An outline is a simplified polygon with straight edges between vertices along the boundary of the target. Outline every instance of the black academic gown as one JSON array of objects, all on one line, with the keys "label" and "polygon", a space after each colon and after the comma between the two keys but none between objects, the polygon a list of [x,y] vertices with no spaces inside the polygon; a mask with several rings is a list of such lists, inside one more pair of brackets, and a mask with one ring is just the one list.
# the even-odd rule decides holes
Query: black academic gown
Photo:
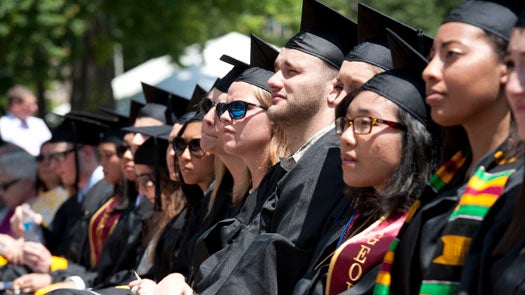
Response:
[{"label": "black academic gown", "polygon": [[[323,232],[324,234],[320,241],[314,254],[306,275],[301,278],[297,283],[292,294],[325,294],[328,272],[332,256],[336,249],[341,235],[350,217],[354,211],[347,211],[350,201],[348,198],[343,198],[328,219]],[[370,267],[367,272],[362,275],[358,282],[349,289],[342,293],[347,295],[368,294],[372,294],[376,278],[379,272],[382,261]],[[348,236],[352,236],[357,235],[360,231],[365,229],[378,219],[366,217],[365,212],[360,212],[361,216],[357,220]]]},{"label": "black academic gown", "polygon": [[153,207],[149,201],[143,200],[137,207],[131,199],[130,206],[122,211],[120,218],[114,229],[105,242],[102,249],[97,267],[81,268],[78,266],[72,266],[65,270],[56,271],[51,273],[54,282],[60,282],[69,276],[78,276],[82,278],[88,288],[93,287],[101,287],[118,284],[127,277],[129,276],[129,270],[135,268],[137,259],[141,255],[142,230],[148,217],[152,214]]},{"label": "black academic gown", "polygon": [[[187,281],[192,284],[195,277],[200,275],[198,271],[202,262],[213,256],[213,258],[207,261],[207,267],[212,270],[216,264],[223,260],[223,257],[229,252],[228,248],[238,236],[239,233],[251,222],[255,215],[259,213],[263,203],[273,190],[278,180],[287,172],[278,165],[274,165],[264,177],[260,185],[257,189],[247,193],[242,204],[231,208],[226,218],[218,222],[201,235],[196,243],[193,259],[193,264],[194,270],[193,277]],[[231,198],[231,192],[229,195],[222,196]]]},{"label": "black academic gown", "polygon": [[277,173],[282,175],[268,198],[264,202],[261,210],[248,225],[244,228],[221,261],[217,261],[213,255],[201,264],[198,280],[194,281],[194,288],[197,292],[205,294],[278,294],[290,294],[298,280],[305,274],[327,218],[343,196],[343,182],[338,138],[333,129],[322,136],[306,150],[302,157],[291,170],[283,175],[281,168],[272,169],[268,173]]},{"label": "black academic gown", "polygon": [[[495,257],[492,253],[510,224],[520,193],[520,187],[516,186],[506,194],[505,198],[499,198],[489,211],[481,223],[478,231],[472,240],[461,276],[461,281],[459,291],[463,294],[523,294],[525,290],[525,258],[520,253],[525,245],[525,237],[520,241],[509,251],[501,256]],[[523,177],[523,168],[515,172],[516,177]],[[522,264],[521,271],[517,272],[519,269],[519,264]],[[521,283],[521,293],[517,292],[520,288]]]},{"label": "black academic gown", "polygon": [[[391,294],[419,294],[424,273],[428,268],[431,263],[442,234],[444,228],[448,221],[449,217],[458,203],[466,188],[465,173],[464,168],[451,182],[448,189],[445,189],[435,197],[423,204],[421,208],[417,211],[402,237],[396,249],[394,261],[391,272],[392,276]],[[522,175],[518,170],[509,177],[503,192],[499,198],[503,200],[515,194],[517,189],[519,190],[522,180]],[[488,166],[493,156],[494,150],[483,157],[475,166],[471,171],[475,171],[480,165]],[[495,172],[509,169],[509,167],[496,166],[492,169],[487,172]],[[522,169],[522,162],[515,163],[516,168]]]},{"label": "black academic gown", "polygon": [[101,180],[89,189],[79,205],[76,195],[70,197],[58,210],[49,228],[49,233],[45,234],[46,244],[50,243],[55,246],[50,249],[53,255],[65,257],[70,261],[88,267],[90,262],[89,257],[88,228],[90,217],[101,206],[113,195],[114,186]]}]

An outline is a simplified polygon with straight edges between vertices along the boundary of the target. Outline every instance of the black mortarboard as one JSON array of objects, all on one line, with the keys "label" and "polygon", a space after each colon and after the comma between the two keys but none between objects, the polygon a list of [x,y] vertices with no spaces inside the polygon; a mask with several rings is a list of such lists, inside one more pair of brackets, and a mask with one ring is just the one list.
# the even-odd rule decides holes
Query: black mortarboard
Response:
[{"label": "black mortarboard", "polygon": [[50,140],[52,142],[65,142],[77,144],[93,145],[94,146],[99,144],[103,132],[107,129],[107,125],[95,120],[67,113],[64,119],[61,124],[60,124],[52,130],[52,136]]},{"label": "black mortarboard", "polygon": [[188,106],[189,100],[185,98],[151,85],[141,82],[146,101],[146,106],[139,111],[139,116],[146,117],[151,117],[159,120],[167,124],[173,124],[177,118],[181,116],[185,113]]},{"label": "black mortarboard", "polygon": [[[138,117],[141,110],[145,105],[139,102],[135,101],[132,100],[130,104],[129,115],[129,120],[128,125],[132,125],[135,123],[135,119]],[[147,117],[142,115],[141,115],[140,117]]]},{"label": "black mortarboard", "polygon": [[219,90],[224,93],[227,93],[230,86],[237,78],[241,73],[250,66],[244,62],[234,58],[228,55],[221,55],[220,60],[233,65],[233,68],[225,75],[215,84],[215,88]]},{"label": "black mortarboard", "polygon": [[109,142],[117,144],[122,144],[125,133],[121,128],[128,125],[129,118],[128,117],[105,110],[105,114],[99,114],[87,112],[79,111],[70,111],[69,116],[74,115],[72,116],[83,117],[92,120],[97,121],[103,124],[107,127],[103,132],[100,139],[100,142]]},{"label": "black mortarboard", "polygon": [[392,54],[394,69],[382,73],[375,76],[361,87],[362,89],[374,92],[391,101],[409,113],[409,114],[428,128],[431,124],[427,105],[425,103],[425,84],[421,77],[421,74],[427,63],[426,59],[391,30],[387,29],[388,38]]},{"label": "black mortarboard", "polygon": [[[205,96],[207,95],[207,91],[203,89],[200,85],[196,84],[191,98],[185,113],[187,113],[191,111],[198,111],[200,103]],[[180,116],[177,118],[180,119]]]},{"label": "black mortarboard", "polygon": [[419,51],[422,55],[426,56],[432,47],[433,39],[422,33],[422,31],[411,27],[373,8],[362,3],[358,3],[358,36],[357,41],[360,43],[352,49],[345,59],[351,61],[359,61],[371,64],[387,70],[393,68],[391,55],[385,29],[388,28],[395,32],[408,43]]},{"label": "black mortarboard", "polygon": [[448,16],[444,19],[443,23],[454,22],[459,22],[469,24],[475,26],[500,37],[507,41],[510,39],[511,32],[518,18],[518,14],[523,10],[525,1],[520,0],[494,1],[474,1],[470,0],[461,4],[451,11]]},{"label": "black mortarboard", "polygon": [[171,125],[161,125],[157,126],[151,126],[137,127],[131,126],[123,128],[121,129],[126,132],[139,133],[143,134],[148,136],[155,137],[166,140],[168,140],[172,127]]},{"label": "black mortarboard", "polygon": [[[157,149],[159,152],[166,151],[168,147],[168,141],[153,137],[148,139],[141,145],[137,149],[134,155],[134,160],[135,164],[142,164],[146,165],[155,166],[154,160],[155,148],[155,140],[157,145]],[[167,167],[166,158],[163,153],[158,159],[158,167]]]},{"label": "black mortarboard", "polygon": [[515,27],[521,28],[525,28],[525,11],[524,9],[520,15],[519,14],[518,20],[515,25]]},{"label": "black mortarboard", "polygon": [[355,39],[357,27],[353,21],[343,15],[323,4],[315,0],[303,0],[301,27],[300,32],[287,41],[284,47],[298,50],[317,57],[323,60],[335,68],[339,69],[347,52],[355,45]]},{"label": "black mortarboard", "polygon": [[272,46],[255,35],[251,33],[251,44],[250,67],[237,77],[234,81],[244,82],[258,87],[271,93],[272,91],[267,82],[274,73],[274,64],[279,52]]}]

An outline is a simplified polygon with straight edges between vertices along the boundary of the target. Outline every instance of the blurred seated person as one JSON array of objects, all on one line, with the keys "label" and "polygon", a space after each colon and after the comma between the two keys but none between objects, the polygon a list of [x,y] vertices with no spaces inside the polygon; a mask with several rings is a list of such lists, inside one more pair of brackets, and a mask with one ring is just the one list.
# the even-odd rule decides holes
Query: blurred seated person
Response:
[{"label": "blurred seated person", "polygon": [[34,156],[38,155],[41,144],[50,138],[51,134],[45,122],[41,119],[33,116],[38,110],[35,94],[29,88],[19,85],[15,85],[9,89],[7,93],[8,101],[8,114],[0,118],[0,133],[4,141],[13,143],[21,147]]}]

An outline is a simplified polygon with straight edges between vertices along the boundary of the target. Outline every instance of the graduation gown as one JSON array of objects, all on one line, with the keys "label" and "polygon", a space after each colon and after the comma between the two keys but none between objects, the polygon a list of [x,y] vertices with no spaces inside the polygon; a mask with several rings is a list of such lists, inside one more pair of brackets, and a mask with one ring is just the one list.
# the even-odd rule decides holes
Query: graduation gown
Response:
[{"label": "graduation gown", "polygon": [[69,260],[84,266],[89,266],[88,224],[92,214],[113,195],[114,186],[101,180],[90,188],[79,204],[77,200],[77,195],[71,196],[58,210],[48,231],[43,232],[46,240],[46,245],[53,255],[65,257]]},{"label": "graduation gown", "polygon": [[[419,294],[423,278],[432,262],[438,245],[441,241],[442,233],[452,213],[468,185],[465,177],[467,164],[465,164],[446,188],[433,198],[422,204],[405,231],[395,251],[395,256],[391,271],[392,276],[390,294]],[[499,199],[504,200],[513,195],[520,185],[522,180],[522,174],[514,172],[508,179]],[[522,161],[511,164],[494,166],[486,172],[494,173],[511,168],[522,169]],[[494,157],[495,150],[485,155],[471,170],[475,171],[481,166],[488,167]]]},{"label": "graduation gown", "polygon": [[305,274],[317,244],[321,236],[323,226],[331,212],[343,196],[343,182],[338,138],[333,129],[331,129],[310,146],[292,169],[283,175],[282,167],[272,169],[267,173],[277,173],[282,175],[263,204],[260,211],[247,226],[242,229],[235,241],[228,247],[224,257],[220,260],[214,259],[213,255],[201,264],[198,280],[194,281],[194,290],[204,294],[228,293],[247,294],[290,294],[298,280]]},{"label": "graduation gown", "polygon": [[100,287],[119,284],[124,279],[129,276],[128,272],[135,267],[137,259],[141,253],[142,231],[146,220],[151,214],[153,210],[153,206],[149,202],[144,200],[136,207],[132,199],[128,208],[124,209],[114,229],[105,241],[99,258],[98,263],[95,267],[85,268],[76,267],[72,266],[65,270],[56,271],[51,273],[54,282],[60,282],[69,276],[75,275],[81,277],[86,284],[86,287]]},{"label": "graduation gown", "polygon": [[259,213],[263,203],[273,190],[278,180],[287,172],[279,165],[274,165],[264,177],[259,187],[251,192],[248,192],[242,204],[229,210],[228,216],[224,219],[218,222],[201,235],[199,237],[196,243],[193,260],[194,271],[193,276],[188,282],[193,283],[193,278],[200,275],[198,271],[202,263],[213,255],[213,258],[207,262],[207,267],[213,269],[215,264],[223,260],[224,255],[228,253],[227,247],[232,244],[242,230],[251,222],[255,215]]},{"label": "graduation gown", "polygon": [[[498,244],[506,231],[512,219],[520,194],[520,187],[516,186],[503,198],[500,197],[487,214],[481,223],[478,231],[473,239],[467,255],[465,265],[462,272],[459,291],[463,294],[525,294],[525,257],[521,252],[525,244],[525,237],[520,241],[508,252],[501,256],[494,256],[492,252]],[[516,177],[523,177],[523,168],[515,172]]]},{"label": "graduation gown", "polygon": [[[344,198],[332,213],[326,224],[323,236],[314,254],[307,273],[297,283],[292,294],[326,294],[328,274],[330,265],[343,231],[344,231],[348,221],[351,217],[353,212],[350,212],[346,209],[351,201]],[[378,256],[378,251],[371,246],[368,246],[372,253],[377,252],[371,257],[370,252],[366,253],[366,261],[367,267],[364,271],[362,267],[356,283],[349,289],[339,294],[372,294],[376,278],[383,260],[384,254]],[[347,236],[353,237],[368,229],[378,219],[367,216],[365,212],[356,211],[361,214],[352,227]],[[350,257],[359,257],[357,251]],[[369,234],[374,232],[375,228],[371,228]],[[373,235],[364,235],[373,239]],[[390,236],[397,234],[397,230]],[[359,273],[354,270],[354,274]],[[403,221],[405,217],[401,217]],[[352,240],[352,237],[347,240]]]}]

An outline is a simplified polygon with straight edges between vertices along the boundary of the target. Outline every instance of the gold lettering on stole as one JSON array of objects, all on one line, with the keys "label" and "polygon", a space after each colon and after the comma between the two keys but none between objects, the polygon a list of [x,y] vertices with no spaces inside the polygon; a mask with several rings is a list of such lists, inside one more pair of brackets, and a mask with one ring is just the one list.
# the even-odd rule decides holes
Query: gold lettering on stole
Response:
[{"label": "gold lettering on stole", "polygon": [[[359,280],[363,273],[363,268],[362,266],[366,261],[368,254],[372,251],[371,247],[365,245],[361,245],[361,248],[354,258],[353,258],[355,262],[351,265],[348,271],[348,277],[350,281],[346,281],[347,288],[351,288],[353,286],[353,282],[355,282]],[[383,235],[383,233],[378,233],[368,238],[366,244],[373,246],[379,242]]]}]

